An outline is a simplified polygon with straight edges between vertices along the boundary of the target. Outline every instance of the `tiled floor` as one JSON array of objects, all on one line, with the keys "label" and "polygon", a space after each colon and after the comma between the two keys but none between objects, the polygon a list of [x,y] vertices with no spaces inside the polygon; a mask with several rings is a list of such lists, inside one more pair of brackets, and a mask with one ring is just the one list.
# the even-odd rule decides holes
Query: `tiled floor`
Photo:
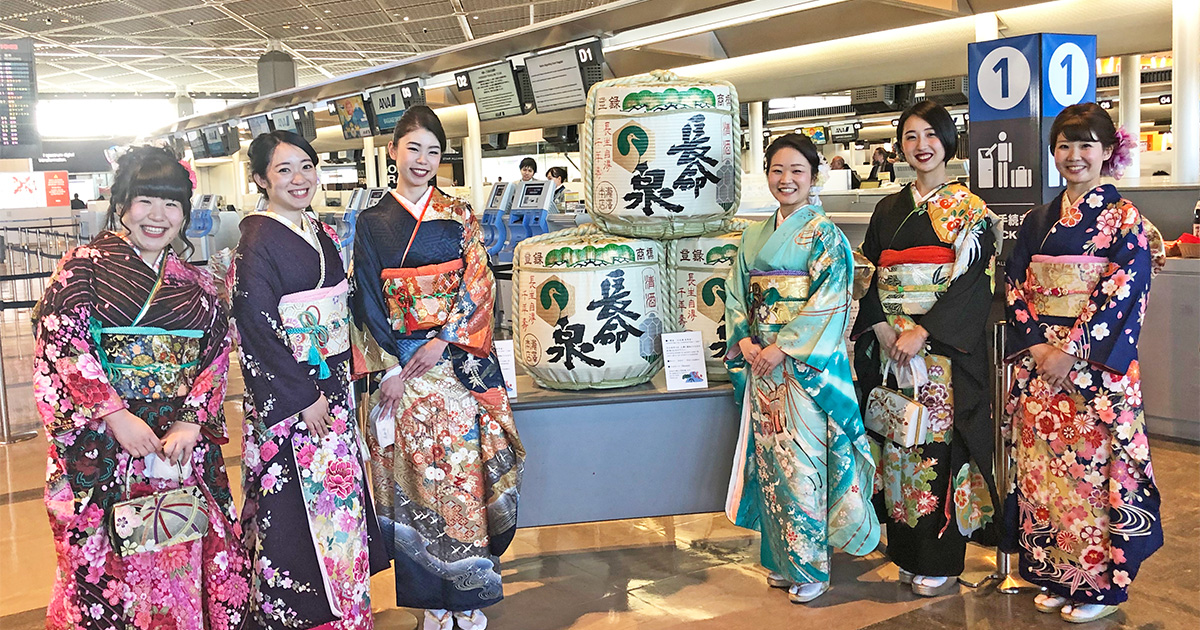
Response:
[{"label": "tiled floor", "polygon": [[[523,529],[503,559],[506,599],[487,611],[496,630],[587,629],[722,630],[803,628],[833,630],[857,628],[934,630],[943,628],[1006,629],[1070,627],[1055,616],[1034,612],[1031,594],[1003,595],[990,586],[932,600],[918,598],[896,582],[896,570],[879,551],[861,559],[835,554],[832,590],[807,606],[790,605],[783,591],[766,587],[764,570],[757,565],[758,534],[734,527],[719,513]],[[1200,629],[1200,447],[1154,439],[1154,463],[1163,497],[1166,546],[1144,565],[1127,604],[1114,617],[1082,627],[1160,630]],[[41,438],[0,448],[0,630],[41,629],[53,575],[53,548],[41,496],[46,443]],[[3,339],[12,414],[18,427],[34,426],[28,395],[28,326],[10,313],[3,323]],[[373,578],[376,626],[389,629],[412,629],[421,611],[397,610],[389,571]],[[234,438],[225,450],[232,480],[240,479],[238,452],[240,411],[235,400],[225,405]],[[972,547],[969,568],[987,569],[990,551]],[[229,388],[235,398],[242,386],[236,377]]]}]

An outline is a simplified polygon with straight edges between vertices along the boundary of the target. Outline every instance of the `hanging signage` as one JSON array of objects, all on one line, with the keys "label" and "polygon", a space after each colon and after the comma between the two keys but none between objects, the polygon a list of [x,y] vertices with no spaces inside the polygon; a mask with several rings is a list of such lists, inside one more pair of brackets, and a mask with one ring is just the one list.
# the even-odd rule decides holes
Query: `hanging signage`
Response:
[{"label": "hanging signage", "polygon": [[511,62],[504,61],[499,63],[468,71],[469,80],[468,87],[472,90],[480,121],[492,120],[524,114]]},{"label": "hanging signage", "polygon": [[401,94],[401,87],[397,86],[375,91],[370,94],[371,105],[375,115],[375,135],[390,134],[406,109],[407,105]]},{"label": "hanging signage", "polygon": [[858,139],[858,129],[852,121],[844,124],[832,125],[828,128],[830,140],[835,143],[848,143]]},{"label": "hanging signage", "polygon": [[106,172],[113,170],[103,152],[114,144],[109,140],[74,140],[66,141],[44,140],[41,145],[42,151],[40,156],[33,160],[33,169],[40,172],[53,171],[67,171],[71,173],[85,173]]},{"label": "hanging signage", "polygon": [[50,171],[46,172],[22,172],[0,173],[0,209],[14,209],[70,206],[70,197],[68,175],[67,171]]},{"label": "hanging signage", "polygon": [[405,107],[410,107],[417,104],[425,104],[425,93],[423,89],[417,81],[411,81],[399,86],[399,91]]},{"label": "hanging signage", "polygon": [[29,39],[0,40],[0,158],[24,158],[35,157],[40,154],[39,141],[35,120],[35,113],[37,102],[37,84],[33,41]]},{"label": "hanging signage", "polygon": [[[560,111],[584,106],[586,99],[583,79],[574,49],[569,48],[526,58],[525,65],[528,72],[533,92],[536,109],[541,113]],[[586,53],[591,50],[585,48]]]}]

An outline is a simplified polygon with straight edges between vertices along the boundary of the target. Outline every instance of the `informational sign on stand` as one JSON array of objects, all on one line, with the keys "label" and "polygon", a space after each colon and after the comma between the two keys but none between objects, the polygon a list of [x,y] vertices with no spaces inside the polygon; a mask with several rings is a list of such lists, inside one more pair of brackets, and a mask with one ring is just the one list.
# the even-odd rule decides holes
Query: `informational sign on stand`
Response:
[{"label": "informational sign on stand", "polygon": [[515,361],[513,340],[494,340],[494,347],[504,380],[507,395],[510,400],[517,398]]},{"label": "informational sign on stand", "polygon": [[545,113],[583,107],[586,100],[583,78],[576,57],[575,50],[569,48],[529,57],[525,61],[533,91],[535,104],[538,112]]},{"label": "informational sign on stand", "polygon": [[1054,117],[1070,105],[1095,100],[1095,77],[1096,37],[1091,35],[1064,35],[1043,33],[975,43],[968,46],[970,84],[969,107],[969,139],[971,167],[971,186],[1004,221],[1006,249],[1014,242],[1023,216],[1032,207],[1050,201],[1063,186],[1053,162],[1049,133]]},{"label": "informational sign on stand", "polygon": [[662,342],[667,387],[669,391],[704,389],[708,387],[707,373],[705,363],[705,347],[700,331],[685,331],[674,333],[663,333]]}]

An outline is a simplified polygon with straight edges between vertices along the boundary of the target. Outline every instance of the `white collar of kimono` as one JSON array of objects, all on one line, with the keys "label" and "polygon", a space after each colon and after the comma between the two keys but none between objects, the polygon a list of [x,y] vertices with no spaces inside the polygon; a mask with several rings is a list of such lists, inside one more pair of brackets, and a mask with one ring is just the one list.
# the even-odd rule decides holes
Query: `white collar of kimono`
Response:
[{"label": "white collar of kimono", "polygon": [[953,180],[948,180],[935,187],[930,191],[922,196],[918,191],[915,181],[911,186],[911,192],[914,202],[914,207],[918,207],[927,202],[932,198]]},{"label": "white collar of kimono", "polygon": [[141,250],[136,246],[125,232],[121,232],[117,234],[137,253],[137,258],[153,270],[157,271],[167,251],[166,247],[160,251],[153,264],[146,262],[142,255]]},{"label": "white collar of kimono", "polygon": [[414,203],[398,193],[396,189],[392,189],[391,193],[401,206],[411,214],[415,218],[420,218],[421,212],[428,204],[434,188],[433,186],[429,186],[424,194]]},{"label": "white collar of kimono", "polygon": [[782,214],[778,208],[775,214],[775,228],[777,229],[781,226],[788,220],[797,215],[802,210],[806,208],[812,208],[815,214],[824,214],[822,206],[818,204],[805,204],[795,209],[785,217]]}]

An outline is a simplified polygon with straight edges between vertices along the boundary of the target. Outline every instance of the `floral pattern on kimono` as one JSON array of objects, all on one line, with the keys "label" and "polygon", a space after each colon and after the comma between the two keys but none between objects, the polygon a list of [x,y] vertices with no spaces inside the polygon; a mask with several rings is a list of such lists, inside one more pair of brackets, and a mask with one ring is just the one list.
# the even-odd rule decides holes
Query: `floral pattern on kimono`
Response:
[{"label": "floral pattern on kimono", "polygon": [[[320,366],[296,359],[278,309],[282,296],[325,287],[336,287],[345,280],[336,234],[327,226],[305,216],[322,253],[279,219],[261,213],[242,220],[242,236],[229,277],[246,391],[244,397],[243,485],[245,498],[242,517],[246,545],[254,561],[252,628],[311,628],[319,625],[338,630],[373,628],[369,576],[387,568],[387,557],[367,490],[361,438],[358,432],[349,377],[349,350],[326,358],[330,375],[322,380]],[[322,440],[310,433],[298,414],[323,394],[329,403],[330,431]]]},{"label": "floral pattern on kimono", "polygon": [[[168,252],[162,262],[162,284],[147,308],[141,324],[172,330],[202,330],[198,374],[167,397],[155,400],[121,399],[114,387],[122,373],[106,374],[91,331],[94,326],[129,326],[147,301],[158,276],[122,236],[104,231],[92,242],[66,253],[34,312],[35,342],[33,385],[35,404],[48,433],[49,459],[45,497],[58,563],[46,625],[48,629],[87,628],[119,630],[161,628],[205,630],[242,627],[249,599],[249,563],[242,546],[220,445],[227,441],[222,406],[226,388],[230,341],[225,311],[218,302],[211,277]],[[198,486],[207,500],[209,529],[201,539],[122,557],[114,550],[109,523],[116,502],[182,486]],[[101,418],[123,408],[144,421],[161,437],[177,421],[201,425],[186,478],[179,480],[152,479],[145,474],[145,459],[129,457]],[[115,522],[118,533],[126,533],[131,523]]]},{"label": "floral pattern on kimono", "polygon": [[[494,286],[479,226],[467,204],[431,188],[412,210],[394,193],[360,215],[356,229],[354,314],[359,330],[355,351],[355,371],[380,372],[406,363],[427,340],[434,337],[449,342],[441,360],[424,376],[406,381],[404,396],[394,415],[395,444],[381,447],[375,435],[368,434],[375,498],[383,532],[394,550],[397,604],[408,607],[467,611],[491,605],[503,597],[498,558],[513,539],[524,456],[492,344]],[[458,260],[463,262],[463,276],[445,324],[424,330],[396,331],[390,324],[387,300],[381,282],[382,270],[437,265]],[[372,408],[379,404],[378,390],[370,398]],[[429,201],[418,229],[418,216]]]},{"label": "floral pattern on kimono", "polygon": [[[1006,512],[1008,549],[1019,551],[1021,576],[1053,593],[1085,603],[1116,604],[1122,602],[1143,561],[1162,545],[1163,535],[1159,513],[1160,497],[1154,481],[1140,387],[1137,346],[1150,288],[1151,258],[1141,213],[1111,185],[1103,185],[1081,196],[1073,205],[1064,196],[1027,214],[1005,276],[1009,316],[1009,359],[1015,362],[1015,381],[1007,407],[1014,470]],[[1051,256],[1096,256],[1108,262],[1076,317],[1050,316],[1032,307],[1030,262],[1035,254]],[[1069,375],[1075,391],[1055,393],[1042,381],[1027,349],[1044,342],[1078,358]]]},{"label": "floral pattern on kimono", "polygon": [[794,210],[776,229],[774,217],[745,230],[727,285],[726,316],[730,332],[728,347],[736,350],[741,339],[750,338],[764,348],[775,342],[786,354],[782,363],[769,377],[755,378],[741,355],[726,361],[743,415],[726,509],[734,524],[762,532],[761,563],[797,583],[829,581],[831,546],[859,556],[873,551],[879,542],[879,523],[870,504],[869,492],[874,468],[854,393],[844,342],[851,298],[852,252],[843,234],[817,205]]}]

